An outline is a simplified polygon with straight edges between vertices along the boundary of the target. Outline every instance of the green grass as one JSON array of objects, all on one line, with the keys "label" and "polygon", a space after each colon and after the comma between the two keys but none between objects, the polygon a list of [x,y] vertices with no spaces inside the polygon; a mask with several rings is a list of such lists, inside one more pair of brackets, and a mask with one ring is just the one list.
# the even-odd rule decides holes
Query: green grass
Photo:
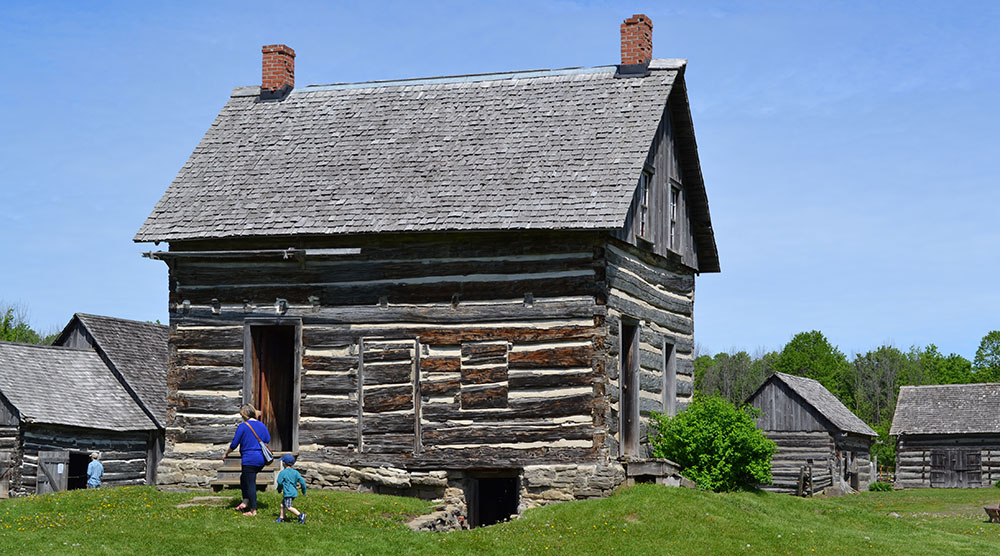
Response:
[{"label": "green grass", "polygon": [[477,530],[447,533],[413,533],[404,526],[408,518],[430,510],[428,503],[408,498],[312,491],[296,505],[309,514],[307,525],[273,523],[280,502],[275,492],[263,494],[259,517],[243,518],[230,508],[237,503],[237,493],[229,490],[230,507],[176,507],[198,493],[164,493],[142,487],[77,491],[0,501],[0,554],[256,554],[274,552],[300,555],[379,554],[770,554],[981,554],[995,551],[1000,542],[1000,524],[987,524],[982,507],[1000,502],[998,490],[923,490],[871,493],[835,498],[804,499],[763,493],[718,494],[642,484],[607,499],[565,503],[529,511],[519,520]]}]

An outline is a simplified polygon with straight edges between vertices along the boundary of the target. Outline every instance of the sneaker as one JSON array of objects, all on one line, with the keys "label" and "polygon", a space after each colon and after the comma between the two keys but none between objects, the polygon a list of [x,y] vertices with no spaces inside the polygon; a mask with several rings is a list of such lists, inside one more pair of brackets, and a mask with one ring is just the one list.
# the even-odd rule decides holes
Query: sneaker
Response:
[{"label": "sneaker", "polygon": [[277,523],[281,523],[285,521],[283,519],[279,517],[280,518],[276,518],[275,521]]},{"label": "sneaker", "polygon": [[298,520],[299,524],[304,524],[305,522],[306,515],[303,511],[298,517]]}]

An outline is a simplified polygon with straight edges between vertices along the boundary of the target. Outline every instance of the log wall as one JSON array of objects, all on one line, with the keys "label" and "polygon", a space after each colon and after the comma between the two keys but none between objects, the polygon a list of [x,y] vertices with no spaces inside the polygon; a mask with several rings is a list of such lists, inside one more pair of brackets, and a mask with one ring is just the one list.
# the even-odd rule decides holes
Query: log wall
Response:
[{"label": "log wall", "polygon": [[944,477],[931,477],[939,473],[944,473],[948,465],[934,457],[935,453],[947,454],[956,451],[966,454],[978,454],[980,462],[978,466],[963,466],[963,484],[954,486],[985,487],[994,485],[1000,478],[1000,438],[994,435],[898,435],[897,440],[896,467],[896,485],[905,488],[929,488],[940,484],[945,481]]},{"label": "log wall", "polygon": [[[356,247],[360,254],[286,260],[281,257],[186,255],[170,259],[171,317],[167,443],[161,483],[202,481],[232,437],[244,395],[244,328],[247,320],[278,316],[302,321],[298,448],[302,457],[337,465],[362,466],[382,465],[413,469],[509,468],[543,464],[601,462],[617,456],[617,337],[621,317],[640,320],[640,413],[682,409],[694,390],[692,376],[694,271],[682,265],[598,233],[547,233],[481,234],[382,236],[296,240],[295,247],[306,249]],[[171,245],[172,251],[251,249],[245,242],[201,242]],[[288,242],[261,240],[252,249],[289,247]]]},{"label": "log wall", "polygon": [[[231,439],[243,398],[245,320],[276,315],[276,299],[285,300],[283,317],[302,320],[302,364],[298,446],[303,457],[340,465],[390,465],[408,468],[512,467],[532,463],[595,461],[602,457],[605,432],[594,419],[594,408],[604,391],[604,360],[601,356],[606,308],[596,302],[603,262],[597,234],[531,234],[512,242],[508,236],[373,237],[306,243],[305,248],[338,247],[337,241],[361,247],[360,255],[304,260],[244,258],[179,258],[171,263],[171,332],[168,383],[169,414],[164,482],[181,481],[215,459]],[[172,249],[219,249],[218,245],[171,245]]]},{"label": "log wall", "polygon": [[667,413],[684,410],[693,395],[693,325],[694,273],[686,267],[612,239],[605,247],[609,339],[607,343],[609,358],[607,366],[608,384],[608,428],[607,449],[612,455],[619,454],[620,365],[619,338],[623,319],[637,323],[639,335],[639,375],[638,404],[640,416],[639,436],[641,443],[639,457],[648,457],[649,416],[652,412]]},{"label": "log wall", "polygon": [[779,431],[765,431],[766,436],[777,444],[777,450],[772,459],[772,485],[762,485],[761,489],[777,492],[793,494],[797,491],[801,468],[812,458],[813,472],[813,485],[816,492],[833,484],[831,469],[834,465],[835,453],[834,440],[830,434],[820,431],[785,432]]},{"label": "log wall", "polygon": [[101,460],[105,469],[103,486],[125,486],[146,484],[147,462],[150,435],[148,431],[121,432],[25,423],[21,440],[21,461],[16,485],[12,485],[12,492],[22,495],[35,493],[39,451],[60,450],[84,453],[100,451],[102,455]]}]

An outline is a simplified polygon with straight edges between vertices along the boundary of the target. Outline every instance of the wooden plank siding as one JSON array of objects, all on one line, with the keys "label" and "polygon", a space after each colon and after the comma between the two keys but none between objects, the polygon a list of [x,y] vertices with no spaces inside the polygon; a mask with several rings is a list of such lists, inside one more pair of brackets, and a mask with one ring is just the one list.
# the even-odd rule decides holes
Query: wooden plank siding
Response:
[{"label": "wooden plank siding", "polygon": [[[611,233],[614,237],[634,246],[680,263],[693,270],[698,271],[697,252],[691,222],[687,191],[683,185],[685,181],[674,131],[671,121],[671,109],[669,105],[674,103],[673,98],[665,109],[654,137],[646,163],[646,171],[651,173],[648,197],[647,224],[649,231],[644,239],[640,235],[642,212],[640,208],[641,200],[641,188],[637,188],[622,230]],[[671,190],[674,186],[679,189],[676,243],[673,247],[669,244]]]}]

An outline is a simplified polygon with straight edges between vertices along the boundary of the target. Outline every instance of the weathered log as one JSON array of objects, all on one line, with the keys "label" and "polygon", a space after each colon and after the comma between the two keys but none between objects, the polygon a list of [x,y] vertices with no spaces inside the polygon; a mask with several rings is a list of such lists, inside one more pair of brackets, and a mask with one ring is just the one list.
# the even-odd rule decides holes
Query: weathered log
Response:
[{"label": "weathered log", "polygon": [[608,298],[607,306],[631,317],[652,322],[675,333],[689,335],[693,334],[693,322],[691,318],[682,317],[666,311],[642,305],[619,295],[613,290]]},{"label": "weathered log", "polygon": [[579,448],[561,448],[551,447],[523,449],[488,447],[483,446],[463,449],[427,449],[417,454],[404,453],[360,454],[341,449],[324,449],[310,456],[317,461],[347,466],[384,466],[408,469],[467,469],[471,467],[478,469],[508,469],[532,465],[578,464],[598,461],[597,447]]},{"label": "weathered log", "polygon": [[244,331],[243,327],[226,326],[228,327],[204,328],[178,328],[171,334],[169,342],[178,349],[214,350],[219,349],[242,349],[244,342]]},{"label": "weathered log", "polygon": [[509,355],[509,369],[516,369],[583,367],[590,367],[595,354],[592,346],[586,345],[584,346],[544,349],[528,351],[512,351]]},{"label": "weathered log", "polygon": [[200,395],[179,392],[168,398],[168,403],[178,409],[188,413],[227,414],[234,414],[239,412],[242,401],[239,397],[222,396]]},{"label": "weathered log", "polygon": [[634,276],[621,271],[612,264],[607,269],[607,280],[610,288],[621,290],[654,306],[665,311],[679,315],[690,317],[693,312],[693,299],[678,299],[658,290],[655,285],[638,279]]},{"label": "weathered log", "polygon": [[428,373],[441,372],[459,372],[461,368],[461,362],[459,358],[455,357],[422,357],[420,361],[421,370]]},{"label": "weathered log", "polygon": [[421,396],[437,396],[458,393],[460,389],[461,383],[460,379],[454,378],[455,379],[443,380],[436,379],[434,380],[422,380],[420,386],[420,392]]},{"label": "weathered log", "polygon": [[271,300],[281,298],[295,305],[310,304],[310,298],[316,298],[321,307],[376,304],[381,297],[386,297],[390,303],[450,303],[454,295],[466,301],[481,301],[499,299],[514,299],[529,291],[540,297],[595,295],[596,283],[592,270],[581,271],[568,271],[565,276],[553,276],[545,274],[528,274],[518,279],[502,280],[480,280],[402,283],[391,281],[376,281],[369,283],[321,283],[304,285],[283,283],[230,285],[207,288],[179,286],[170,295],[170,302],[175,304],[186,300],[199,305],[211,304],[215,298],[225,303],[235,303],[245,299]]},{"label": "weathered log", "polygon": [[175,364],[183,366],[193,367],[206,366],[219,366],[242,367],[243,363],[243,351],[178,351]]},{"label": "weathered log", "polygon": [[302,377],[301,384],[301,392],[304,394],[339,394],[357,391],[357,377],[356,372],[350,372],[348,373],[326,374],[307,373]]},{"label": "weathered log", "polygon": [[334,356],[312,355],[304,355],[302,358],[302,367],[308,370],[315,370],[337,372],[356,371],[358,364],[358,357],[354,356]]},{"label": "weathered log", "polygon": [[529,375],[521,374],[510,376],[507,380],[511,390],[556,387],[581,386],[589,385],[601,378],[600,374],[592,371],[567,374],[561,373],[549,373],[541,372]]},{"label": "weathered log", "polygon": [[464,384],[482,384],[502,382],[507,380],[508,372],[506,366],[483,367],[465,367],[463,366],[461,370],[461,382]]},{"label": "weathered log", "polygon": [[240,367],[208,366],[200,367],[175,367],[175,372],[170,375],[170,383],[177,389],[196,390],[215,390],[226,391],[239,390],[243,385],[244,368]]},{"label": "weathered log", "polygon": [[299,444],[318,444],[326,446],[358,444],[357,434],[358,430],[356,422],[344,421],[304,421],[299,423]]},{"label": "weathered log", "polygon": [[474,327],[458,329],[443,328],[429,329],[419,334],[421,342],[433,345],[458,345],[469,342],[505,340],[509,342],[521,344],[535,342],[567,341],[591,339],[600,335],[601,329],[597,327],[585,326],[562,326],[550,328],[494,328]]},{"label": "weathered log", "polygon": [[498,424],[486,426],[453,426],[447,425],[425,426],[422,435],[424,445],[429,447],[444,444],[476,444],[553,441],[562,440],[591,440],[597,430],[591,424],[534,426]]},{"label": "weathered log", "polygon": [[364,402],[363,406],[365,412],[379,412],[400,410],[413,408],[413,389],[411,385],[393,386],[373,388],[365,388],[364,393]]},{"label": "weathered log", "polygon": [[[594,304],[593,296],[581,296],[574,299],[561,299],[547,300],[537,297],[531,306],[507,303],[460,305],[456,307],[449,303],[398,306],[391,304],[384,308],[371,304],[348,306],[327,306],[314,308],[310,305],[293,305],[288,308],[284,316],[301,318],[304,325],[337,324],[372,324],[405,322],[438,324],[525,321],[548,319],[588,318],[606,314],[606,308]],[[240,302],[223,305],[218,313],[214,313],[210,304],[191,305],[187,310],[176,308],[170,315],[171,323],[180,326],[202,326],[223,323],[242,324],[248,317],[274,317],[273,298],[257,298],[262,305],[247,309]]]},{"label": "weathered log", "polygon": [[411,383],[413,371],[413,366],[411,362],[402,363],[371,365],[366,361],[364,369],[364,385],[369,385]]},{"label": "weathered log", "polygon": [[300,415],[310,417],[356,417],[358,404],[356,400],[339,398],[330,398],[311,396],[304,396],[300,402]]},{"label": "weathered log", "polygon": [[461,405],[462,409],[505,408],[508,404],[508,390],[507,385],[480,385],[467,387],[463,385],[460,395]]},{"label": "weathered log", "polygon": [[422,414],[424,419],[436,421],[458,420],[462,419],[489,422],[500,421],[519,418],[561,417],[575,415],[591,415],[594,400],[591,394],[575,394],[563,396],[554,396],[546,398],[508,398],[508,409],[496,410],[471,410],[459,409],[450,404],[426,404],[422,406]]}]

